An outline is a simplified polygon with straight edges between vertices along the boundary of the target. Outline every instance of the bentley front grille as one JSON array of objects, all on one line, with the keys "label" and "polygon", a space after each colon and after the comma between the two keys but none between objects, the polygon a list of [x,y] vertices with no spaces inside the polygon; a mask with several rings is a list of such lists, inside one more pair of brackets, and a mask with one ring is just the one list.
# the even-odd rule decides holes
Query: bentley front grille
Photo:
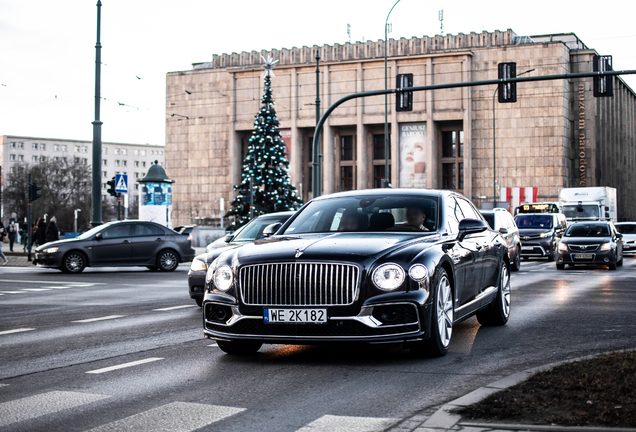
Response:
[{"label": "bentley front grille", "polygon": [[359,270],[357,266],[348,264],[314,263],[281,263],[279,264],[260,264],[244,266],[239,270],[239,283],[243,302],[247,305],[266,306],[314,306],[351,305],[357,297],[359,284]]}]

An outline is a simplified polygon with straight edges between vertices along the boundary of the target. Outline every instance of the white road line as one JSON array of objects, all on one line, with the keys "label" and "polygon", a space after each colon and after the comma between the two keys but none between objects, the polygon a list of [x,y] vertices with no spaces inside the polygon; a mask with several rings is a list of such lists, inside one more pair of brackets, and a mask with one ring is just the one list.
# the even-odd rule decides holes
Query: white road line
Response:
[{"label": "white road line", "polygon": [[380,430],[384,430],[400,420],[396,418],[382,418],[360,417],[342,416],[324,415],[318,419],[299,429],[295,432],[371,432]]},{"label": "white road line", "polygon": [[46,288],[51,289],[63,289],[74,288],[74,286],[49,286]]},{"label": "white road line", "polygon": [[86,283],[88,282],[82,283],[74,282],[74,283],[54,281],[50,281],[36,280],[37,281],[22,280],[0,279],[0,282],[10,282],[21,283],[44,284],[55,284],[66,285],[83,286],[104,285],[107,283]]},{"label": "white road line", "polygon": [[10,386],[8,384],[0,384],[0,387]]},{"label": "white road line", "polygon": [[147,359],[135,361],[114,366],[104,368],[86,372],[86,373],[91,374],[99,374],[116,370],[131,367],[138,365],[156,361],[164,359],[162,358],[147,358]]},{"label": "white road line", "polygon": [[214,343],[207,346],[211,347],[218,347],[218,344],[216,343]]},{"label": "white road line", "polygon": [[71,322],[78,323],[87,323],[99,321],[114,319],[125,317],[124,315],[110,315],[112,316],[107,316],[95,318],[80,320],[71,321]]},{"label": "white road line", "polygon": [[194,403],[175,402],[156,408],[92,429],[88,432],[128,431],[143,432],[167,431],[176,432],[187,432],[196,430],[244,411],[244,408],[227,407]]},{"label": "white road line", "polygon": [[4,335],[18,333],[22,332],[31,331],[35,330],[35,328],[18,328],[20,329],[16,329],[4,331],[0,331],[0,335]]},{"label": "white road line", "polygon": [[72,392],[55,391],[15,400],[0,404],[0,427],[27,420],[75,407],[91,403],[109,397],[103,395]]},{"label": "white road line", "polygon": [[165,308],[153,309],[155,311],[165,311],[174,310],[178,309],[195,307],[197,305],[183,305],[179,306],[169,307]]},{"label": "white road line", "polygon": [[40,292],[41,291],[49,291],[52,289],[46,288],[31,288],[27,289],[22,289],[22,291]]},{"label": "white road line", "polygon": [[25,294],[28,292],[22,291],[3,291],[0,293],[7,294]]}]

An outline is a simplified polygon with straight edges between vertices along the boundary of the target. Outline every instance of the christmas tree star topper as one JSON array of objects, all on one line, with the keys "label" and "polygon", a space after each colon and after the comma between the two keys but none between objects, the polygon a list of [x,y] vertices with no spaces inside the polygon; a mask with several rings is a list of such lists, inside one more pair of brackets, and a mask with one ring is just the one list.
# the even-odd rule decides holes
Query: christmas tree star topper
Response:
[{"label": "christmas tree star topper", "polygon": [[270,54],[266,59],[261,55],[262,60],[265,62],[262,67],[264,68],[264,71],[261,77],[264,78],[267,76],[269,77],[270,76],[274,77],[273,69],[275,65],[279,60],[273,60],[273,59]]}]

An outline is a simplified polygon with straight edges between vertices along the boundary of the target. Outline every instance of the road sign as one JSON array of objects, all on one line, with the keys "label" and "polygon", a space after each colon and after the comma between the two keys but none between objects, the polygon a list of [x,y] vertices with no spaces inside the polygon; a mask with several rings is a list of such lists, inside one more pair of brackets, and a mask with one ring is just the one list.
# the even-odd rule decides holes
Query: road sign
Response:
[{"label": "road sign", "polygon": [[120,193],[128,193],[128,182],[127,175],[125,174],[116,174],[115,185],[115,192]]}]

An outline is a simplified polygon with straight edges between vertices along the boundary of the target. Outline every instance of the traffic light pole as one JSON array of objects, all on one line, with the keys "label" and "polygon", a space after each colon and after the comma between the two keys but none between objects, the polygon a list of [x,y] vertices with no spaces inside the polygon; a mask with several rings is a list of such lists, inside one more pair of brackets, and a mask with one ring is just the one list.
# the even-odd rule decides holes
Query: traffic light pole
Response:
[{"label": "traffic light pole", "polygon": [[97,0],[97,33],[95,71],[95,119],[92,123],[93,127],[92,169],[92,217],[91,226],[102,225],[101,175],[102,161],[102,149],[101,128],[103,123],[100,119],[100,107],[101,97],[100,93],[101,49],[100,35],[101,19],[101,0]]},{"label": "traffic light pole", "polygon": [[[588,72],[572,73],[552,75],[508,78],[478,81],[461,82],[455,83],[402,88],[361,92],[347,95],[332,104],[325,112],[317,123],[313,139],[313,143],[314,149],[320,139],[320,132],[325,122],[330,115],[337,107],[350,100],[358,98],[392,94],[402,92],[412,92],[453,88],[470,87],[510,83],[542,81],[566,79],[571,79],[608,76],[632,75],[636,74],[636,70],[624,70],[622,71]],[[314,170],[313,175],[315,180],[317,174]],[[314,191],[314,198],[319,196]]]},{"label": "traffic light pole", "polygon": [[32,261],[31,257],[32,235],[33,235],[32,230],[32,199],[31,195],[32,187],[31,188],[32,180],[32,175],[30,172],[28,175],[28,217],[27,215],[28,221],[28,239],[27,237],[28,245],[28,261],[30,262]]}]

